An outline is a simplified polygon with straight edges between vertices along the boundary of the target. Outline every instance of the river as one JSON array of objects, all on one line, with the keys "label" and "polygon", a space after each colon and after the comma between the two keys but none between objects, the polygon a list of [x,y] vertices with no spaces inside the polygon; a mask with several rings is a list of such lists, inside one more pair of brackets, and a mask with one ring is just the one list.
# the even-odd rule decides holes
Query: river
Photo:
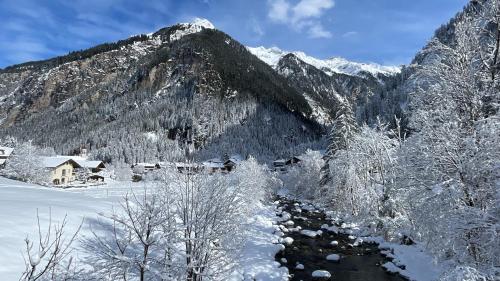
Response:
[{"label": "river", "polygon": [[[320,280],[359,281],[399,281],[406,280],[399,276],[387,273],[380,265],[388,260],[381,255],[376,244],[358,242],[355,247],[356,238],[345,234],[338,234],[320,228],[325,224],[332,225],[323,212],[315,209],[309,205],[305,205],[283,198],[279,198],[279,206],[285,216],[291,218],[280,223],[282,226],[285,249],[276,255],[276,260],[288,268],[292,280],[317,280],[312,277],[313,271],[324,270],[331,274],[331,278],[316,279]],[[337,261],[327,260],[327,255],[336,254],[341,258]],[[313,238],[303,234],[304,230],[311,230],[304,233],[317,237]],[[291,240],[285,237],[293,238],[293,242],[287,245]],[[337,241],[338,245],[332,245],[332,241]],[[318,230],[322,230],[322,234],[317,235]],[[333,255],[331,259],[337,258]]]}]

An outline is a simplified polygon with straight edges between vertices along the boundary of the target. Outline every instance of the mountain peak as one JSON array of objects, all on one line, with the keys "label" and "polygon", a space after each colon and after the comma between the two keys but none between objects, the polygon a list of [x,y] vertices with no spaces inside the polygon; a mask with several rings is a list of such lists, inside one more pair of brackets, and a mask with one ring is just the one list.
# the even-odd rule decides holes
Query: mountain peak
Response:
[{"label": "mountain peak", "polygon": [[180,25],[187,26],[194,26],[206,29],[215,29],[215,27],[209,20],[204,18],[200,18],[196,17],[191,22],[187,23],[180,23]]},{"label": "mountain peak", "polygon": [[177,40],[188,34],[196,33],[200,32],[205,29],[215,29],[215,27],[209,20],[201,18],[195,18],[194,20],[189,23],[181,23],[177,24],[178,28],[175,32],[170,35],[170,40],[173,41]]},{"label": "mountain peak", "polygon": [[247,47],[248,50],[263,61],[274,68],[276,67],[281,58],[288,54],[293,54],[301,60],[321,70],[330,76],[334,73],[338,73],[350,75],[357,75],[361,72],[368,72],[374,75],[376,75],[380,73],[386,75],[392,75],[400,72],[400,67],[396,66],[385,66],[373,63],[362,63],[349,61],[343,58],[337,57],[333,57],[324,60],[312,57],[301,51],[293,51],[291,52],[282,50],[276,47],[267,48],[262,46],[258,47]]}]

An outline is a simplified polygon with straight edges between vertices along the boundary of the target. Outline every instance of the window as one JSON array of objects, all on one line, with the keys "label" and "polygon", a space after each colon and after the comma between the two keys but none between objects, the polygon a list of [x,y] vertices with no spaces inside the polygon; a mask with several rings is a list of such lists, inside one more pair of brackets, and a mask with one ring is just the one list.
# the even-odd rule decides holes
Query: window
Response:
[{"label": "window", "polygon": [[65,178],[62,178],[61,181],[62,184],[66,183],[65,182]]},{"label": "window", "polygon": [[64,168],[62,171],[62,176],[66,176],[66,171]]}]

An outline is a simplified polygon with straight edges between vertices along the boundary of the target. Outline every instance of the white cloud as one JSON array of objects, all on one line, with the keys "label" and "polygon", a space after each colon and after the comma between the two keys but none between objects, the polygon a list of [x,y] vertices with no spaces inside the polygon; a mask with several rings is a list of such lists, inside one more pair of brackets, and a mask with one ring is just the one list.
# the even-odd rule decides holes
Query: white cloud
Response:
[{"label": "white cloud", "polygon": [[292,21],[299,21],[303,19],[316,18],[320,18],[323,13],[326,10],[333,8],[334,4],[334,0],[301,0],[297,5],[293,7],[293,16]]},{"label": "white cloud", "polygon": [[270,9],[268,15],[271,20],[282,23],[286,23],[289,19],[289,13],[290,7],[289,3],[285,0],[274,0],[269,2],[270,6]]},{"label": "white cloud", "polygon": [[311,38],[329,38],[332,36],[331,32],[325,29],[320,20],[324,13],[328,10],[334,7],[335,2],[332,0],[301,0],[295,4],[290,4],[289,0],[268,0],[269,9],[268,16],[274,22],[287,25],[297,31],[301,32],[305,29]]},{"label": "white cloud", "polygon": [[350,31],[346,32],[343,34],[342,35],[343,38],[350,38],[354,37],[358,35],[358,32],[356,31]]},{"label": "white cloud", "polygon": [[313,38],[331,38],[332,36],[331,32],[328,31],[324,29],[324,28],[320,23],[316,23],[310,27],[308,31],[310,37]]}]

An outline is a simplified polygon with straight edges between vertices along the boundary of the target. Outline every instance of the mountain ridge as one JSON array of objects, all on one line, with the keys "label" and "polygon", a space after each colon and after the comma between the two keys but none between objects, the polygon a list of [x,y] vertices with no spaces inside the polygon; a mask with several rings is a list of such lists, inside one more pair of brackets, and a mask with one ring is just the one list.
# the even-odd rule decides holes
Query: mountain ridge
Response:
[{"label": "mountain ridge", "polygon": [[326,59],[319,59],[308,55],[301,51],[285,51],[277,47],[268,48],[261,46],[257,47],[247,47],[252,53],[271,66],[276,67],[280,59],[289,54],[293,54],[305,62],[316,67],[331,76],[332,73],[335,73],[351,75],[358,75],[362,72],[368,72],[375,76],[380,73],[386,75],[393,75],[400,72],[400,67],[394,66],[385,66],[374,63],[363,63],[350,61],[344,58],[338,57],[333,57]]}]

